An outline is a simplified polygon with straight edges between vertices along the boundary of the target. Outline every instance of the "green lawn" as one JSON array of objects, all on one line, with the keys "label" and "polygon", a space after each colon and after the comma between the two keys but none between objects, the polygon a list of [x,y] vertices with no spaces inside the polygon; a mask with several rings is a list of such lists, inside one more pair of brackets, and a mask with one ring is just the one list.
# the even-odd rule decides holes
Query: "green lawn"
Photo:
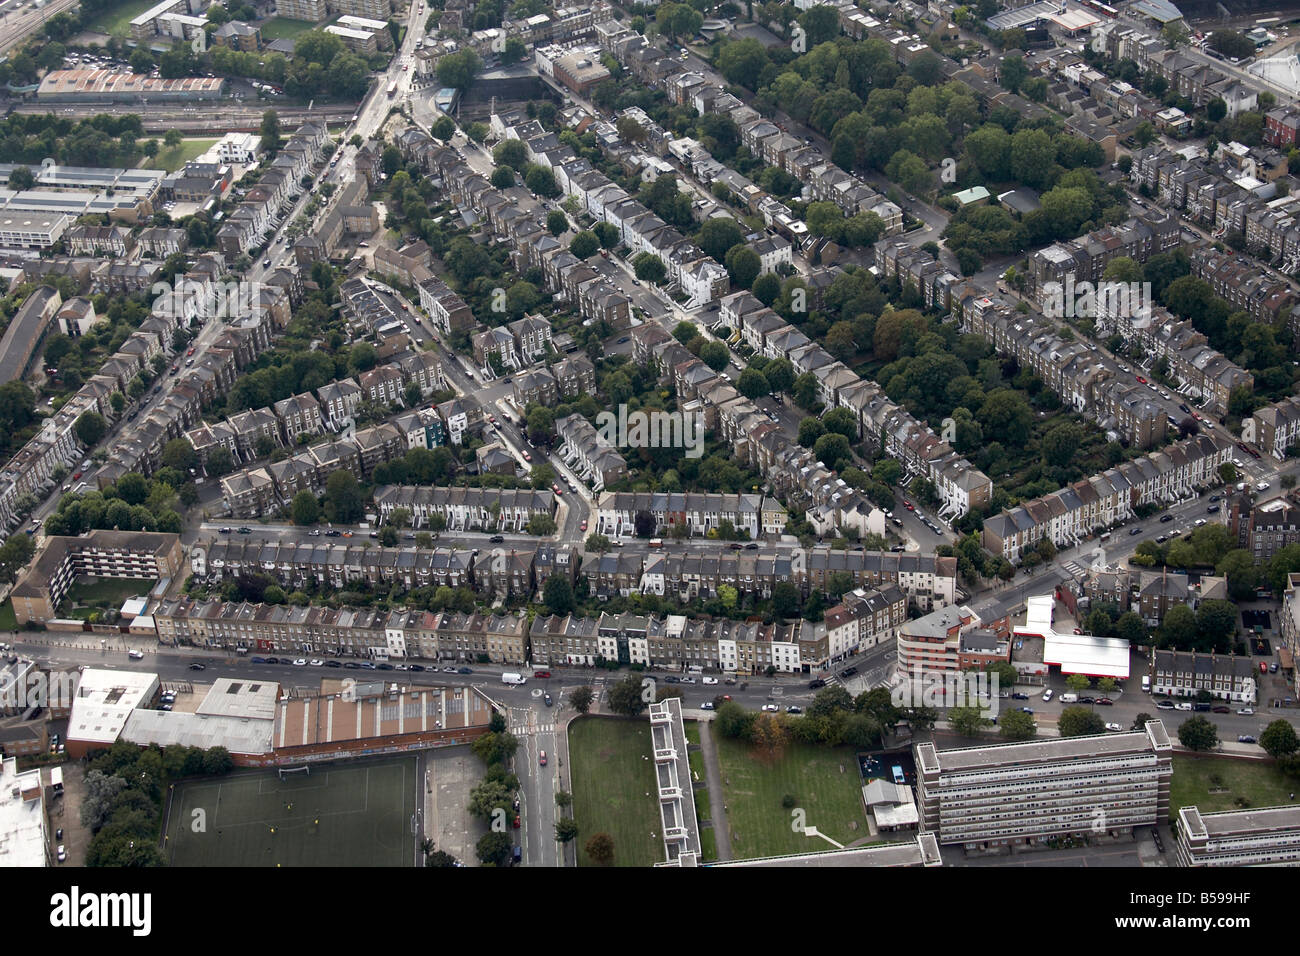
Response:
[{"label": "green lawn", "polygon": [[85,31],[128,37],[130,30],[130,21],[156,4],[156,0],[128,0],[108,9],[101,11],[97,17],[85,25]]},{"label": "green lawn", "polygon": [[716,846],[716,836],[711,828],[700,830],[701,856],[701,862],[714,862],[718,858]]},{"label": "green lawn", "polygon": [[295,37],[309,30],[315,29],[317,25],[312,22],[276,17],[264,22],[260,27],[263,43],[274,40]]},{"label": "green lawn", "polygon": [[793,811],[782,806],[784,795],[794,796],[796,808],[805,811],[805,823],[844,845],[869,836],[860,794],[861,780],[854,751],[850,748],[828,748],[792,745],[775,762],[755,753],[749,745],[719,736],[717,742],[733,851],[738,859],[834,849],[830,843],[793,830]]},{"label": "green lawn", "polygon": [[[1251,808],[1257,808],[1291,804],[1290,794],[1299,789],[1295,780],[1283,775],[1271,761],[1240,760],[1218,757],[1198,757],[1174,755],[1170,797],[1171,816],[1175,817],[1180,807],[1196,805],[1203,813],[1238,809],[1235,798],[1244,797]],[[1211,786],[1224,792],[1210,793]],[[1211,781],[1212,776],[1217,776],[1220,781]]]},{"label": "green lawn", "polygon": [[111,608],[115,610],[128,598],[147,595],[156,583],[157,579],[113,578],[81,578],[69,588],[65,601],[71,606]]},{"label": "green lawn", "polygon": [[664,860],[663,841],[658,835],[661,826],[657,800],[657,785],[652,761],[643,759],[651,750],[649,720],[631,721],[593,716],[578,718],[570,725],[569,736],[574,818],[580,826],[582,835],[577,839],[580,865],[591,865],[585,855],[585,840],[595,833],[606,832],[614,839],[616,866],[651,866]]},{"label": "green lawn", "polygon": [[0,631],[17,631],[17,623],[11,599],[7,599],[3,604],[0,604]]},{"label": "green lawn", "polygon": [[200,138],[198,139],[185,139],[177,148],[169,149],[164,146],[156,156],[152,158],[144,157],[139,164],[142,168],[161,168],[173,173],[187,162],[196,158],[205,152],[219,140],[212,138]]}]

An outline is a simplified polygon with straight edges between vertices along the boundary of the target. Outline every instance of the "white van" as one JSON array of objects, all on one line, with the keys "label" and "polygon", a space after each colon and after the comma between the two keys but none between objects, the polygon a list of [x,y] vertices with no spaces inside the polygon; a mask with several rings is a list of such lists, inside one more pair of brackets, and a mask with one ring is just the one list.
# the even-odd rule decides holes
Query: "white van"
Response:
[{"label": "white van", "polygon": [[1061,703],[1076,703],[1078,700],[1078,694],[1069,692],[1061,694],[1060,699]]},{"label": "white van", "polygon": [[1149,675],[1143,675],[1141,683],[1142,685],[1142,691],[1148,693],[1150,692],[1150,679]]}]

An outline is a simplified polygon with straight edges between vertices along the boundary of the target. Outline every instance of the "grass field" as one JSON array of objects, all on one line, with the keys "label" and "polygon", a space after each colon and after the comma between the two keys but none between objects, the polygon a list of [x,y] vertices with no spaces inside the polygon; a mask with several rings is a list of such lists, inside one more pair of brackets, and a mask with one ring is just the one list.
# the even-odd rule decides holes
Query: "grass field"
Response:
[{"label": "grass field", "polygon": [[[310,775],[296,774],[280,780],[275,770],[244,771],[216,780],[200,780],[176,785],[168,815],[167,852],[170,865],[184,866],[412,866],[416,847],[410,824],[416,801],[415,757],[403,756],[384,760],[313,766]],[[192,832],[196,809],[205,812],[205,832]]]},{"label": "grass field", "polygon": [[616,866],[651,866],[664,860],[664,848],[659,833],[661,825],[658,809],[656,781],[653,762],[642,758],[651,751],[649,721],[628,721],[599,717],[582,717],[570,725],[569,736],[574,818],[582,829],[577,841],[580,865],[590,866],[584,847],[586,839],[597,832],[607,832],[614,840]]},{"label": "grass field", "polygon": [[733,850],[737,859],[833,849],[830,843],[793,831],[792,810],[782,806],[783,797],[788,794],[795,798],[795,807],[805,811],[805,823],[844,845],[869,836],[860,794],[861,781],[854,752],[851,748],[827,748],[790,745],[781,757],[772,762],[756,754],[749,745],[719,736],[717,742]]},{"label": "grass field", "polygon": [[200,139],[185,139],[178,147],[171,149],[163,147],[154,158],[144,157],[139,164],[142,168],[163,169],[169,172],[174,172],[187,162],[199,156],[205,152],[219,140],[212,138],[202,138]]},{"label": "grass field", "polygon": [[11,599],[7,599],[0,606],[0,631],[17,631],[17,626],[16,618]]},{"label": "grass field", "polygon": [[[1171,817],[1175,817],[1181,807],[1195,805],[1204,813],[1238,809],[1235,798],[1244,797],[1252,808],[1292,804],[1290,794],[1300,789],[1295,780],[1285,776],[1270,762],[1228,759],[1219,757],[1196,757],[1174,755],[1170,792]],[[1224,791],[1210,794],[1211,788]],[[1217,775],[1218,781],[1210,780]]]},{"label": "grass field", "polygon": [[309,30],[316,28],[316,24],[306,21],[275,17],[264,22],[260,27],[263,43],[278,39],[293,38]]},{"label": "grass field", "polygon": [[118,609],[126,598],[147,595],[157,582],[157,579],[115,578],[77,579],[69,589],[65,600],[72,606],[107,608]]},{"label": "grass field", "polygon": [[126,1],[103,11],[92,21],[84,26],[87,31],[127,37],[130,31],[130,21],[156,4],[157,0],[126,0]]}]

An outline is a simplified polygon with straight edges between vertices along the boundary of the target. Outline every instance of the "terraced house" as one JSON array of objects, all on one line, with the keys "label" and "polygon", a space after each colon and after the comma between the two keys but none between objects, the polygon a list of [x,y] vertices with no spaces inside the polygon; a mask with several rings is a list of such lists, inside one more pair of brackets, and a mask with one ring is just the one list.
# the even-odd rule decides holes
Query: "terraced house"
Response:
[{"label": "terraced house", "polygon": [[549,491],[453,487],[426,487],[385,485],[375,489],[374,499],[382,521],[388,521],[394,509],[403,508],[409,512],[413,528],[425,527],[433,515],[443,516],[448,530],[486,530],[519,532],[525,530],[530,519],[537,515],[554,516],[556,505],[555,496]]},{"label": "terraced house", "polygon": [[772,498],[754,494],[652,493],[606,492],[597,501],[596,532],[613,536],[631,536],[639,533],[638,519],[643,532],[647,527],[651,534],[668,535],[678,528],[686,528],[686,535],[703,535],[728,520],[737,532],[747,533],[752,539],[764,534],[781,533],[788,518],[784,508]]},{"label": "terraced house", "polygon": [[1130,518],[1138,505],[1178,501],[1218,482],[1218,466],[1232,459],[1233,443],[1218,436],[1199,435],[1070,485],[1052,494],[1025,502],[985,520],[982,534],[984,549],[1012,561],[1041,540],[1048,539],[1059,547],[1077,543],[1092,533],[1109,528]]}]

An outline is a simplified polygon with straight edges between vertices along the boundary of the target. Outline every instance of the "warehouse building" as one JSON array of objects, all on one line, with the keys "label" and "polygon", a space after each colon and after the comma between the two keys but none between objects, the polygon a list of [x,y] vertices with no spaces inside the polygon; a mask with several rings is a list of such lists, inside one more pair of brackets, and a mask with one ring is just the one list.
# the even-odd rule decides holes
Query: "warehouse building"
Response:
[{"label": "warehouse building", "polygon": [[46,75],[38,88],[37,97],[40,102],[125,102],[136,103],[146,100],[150,102],[177,100],[193,101],[218,99],[225,93],[226,81],[222,78],[190,77],[175,79],[153,78],[144,74],[120,73],[99,69],[56,70]]}]

